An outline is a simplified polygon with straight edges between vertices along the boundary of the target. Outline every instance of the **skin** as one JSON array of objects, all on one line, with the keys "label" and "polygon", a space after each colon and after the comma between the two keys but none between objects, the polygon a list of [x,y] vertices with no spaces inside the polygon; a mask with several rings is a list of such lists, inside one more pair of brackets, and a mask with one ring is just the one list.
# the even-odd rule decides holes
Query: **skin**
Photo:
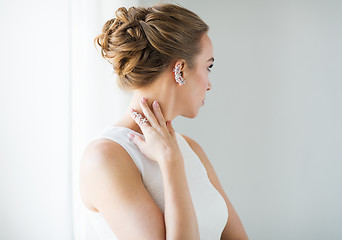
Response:
[{"label": "skin", "polygon": [[[158,102],[163,118],[156,118],[165,120],[165,126],[167,121],[171,121],[176,117],[180,115],[189,118],[194,118],[196,117],[204,99],[206,92],[212,88],[209,78],[210,68],[214,60],[213,55],[213,45],[208,35],[205,33],[201,39],[201,52],[196,56],[194,68],[190,69],[184,60],[181,59],[172,63],[168,69],[162,73],[158,79],[151,85],[145,88],[141,88],[133,92],[133,96],[126,111],[123,116],[114,126],[121,126],[129,128],[136,132],[143,134],[140,126],[136,123],[140,122],[131,115],[132,108],[145,117],[150,121],[150,117],[143,114],[148,112],[151,114],[156,111],[148,110],[155,108],[151,105],[155,100]],[[199,158],[207,170],[208,176],[211,182],[225,200],[229,213],[229,217],[226,225],[222,233],[221,240],[238,239],[248,239],[246,232],[234,208],[228,198],[216,174],[214,169],[202,148],[196,141],[182,134],[182,135]],[[181,63],[181,70],[182,74],[187,84],[181,85],[175,81],[172,69]],[[142,144],[142,140],[138,141],[135,136],[134,142],[138,145]],[[146,103],[142,104],[141,100],[144,96]]]}]

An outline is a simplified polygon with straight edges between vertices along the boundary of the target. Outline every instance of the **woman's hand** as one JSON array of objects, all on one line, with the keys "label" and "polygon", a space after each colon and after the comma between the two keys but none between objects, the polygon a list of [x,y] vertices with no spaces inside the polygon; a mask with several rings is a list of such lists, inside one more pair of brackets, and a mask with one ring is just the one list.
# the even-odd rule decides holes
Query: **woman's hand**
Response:
[{"label": "woman's hand", "polygon": [[142,98],[140,102],[142,109],[143,113],[148,121],[149,122],[143,122],[143,116],[140,117],[136,111],[132,109],[131,112],[131,116],[139,126],[144,136],[145,141],[139,136],[134,134],[133,140],[130,138],[132,142],[134,142],[143,154],[148,158],[154,161],[158,162],[159,165],[165,161],[169,161],[171,159],[176,159],[183,158],[177,142],[175,131],[172,126],[170,120],[166,123],[160,107],[155,100],[153,104],[152,103],[153,113],[150,109],[145,98]]}]

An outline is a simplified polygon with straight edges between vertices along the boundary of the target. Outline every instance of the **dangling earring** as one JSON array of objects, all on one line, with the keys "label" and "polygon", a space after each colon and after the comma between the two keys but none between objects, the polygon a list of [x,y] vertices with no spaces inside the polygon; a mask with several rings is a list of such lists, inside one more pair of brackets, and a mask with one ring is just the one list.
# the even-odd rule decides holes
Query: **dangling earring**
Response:
[{"label": "dangling earring", "polygon": [[186,82],[186,81],[182,76],[180,70],[181,65],[180,64],[175,68],[173,68],[173,72],[175,73],[175,78],[176,82],[177,82],[181,85],[185,84]]}]

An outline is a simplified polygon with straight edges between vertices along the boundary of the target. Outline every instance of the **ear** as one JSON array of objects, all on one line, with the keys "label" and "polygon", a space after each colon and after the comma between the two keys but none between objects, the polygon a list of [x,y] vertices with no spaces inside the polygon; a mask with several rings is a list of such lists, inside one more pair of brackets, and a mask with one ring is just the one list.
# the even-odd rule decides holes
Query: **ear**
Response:
[{"label": "ear", "polygon": [[174,78],[179,85],[182,85],[186,83],[186,80],[184,78],[184,73],[186,68],[186,64],[185,60],[181,59],[179,59],[174,63],[172,64],[173,68],[172,70],[174,75]]},{"label": "ear", "polygon": [[178,66],[179,64],[180,66],[180,71],[183,72],[185,68],[186,64],[186,61],[183,59],[179,59],[179,61],[178,59],[172,67],[172,70]]}]

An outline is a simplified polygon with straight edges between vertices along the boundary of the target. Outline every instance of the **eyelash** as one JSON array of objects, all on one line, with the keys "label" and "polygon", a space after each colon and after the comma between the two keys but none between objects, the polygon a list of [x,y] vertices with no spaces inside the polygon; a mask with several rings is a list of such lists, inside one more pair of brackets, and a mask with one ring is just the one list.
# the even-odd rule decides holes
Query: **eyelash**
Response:
[{"label": "eyelash", "polygon": [[210,68],[214,67],[213,66],[213,64],[212,64],[208,67],[208,71],[211,72]]}]

